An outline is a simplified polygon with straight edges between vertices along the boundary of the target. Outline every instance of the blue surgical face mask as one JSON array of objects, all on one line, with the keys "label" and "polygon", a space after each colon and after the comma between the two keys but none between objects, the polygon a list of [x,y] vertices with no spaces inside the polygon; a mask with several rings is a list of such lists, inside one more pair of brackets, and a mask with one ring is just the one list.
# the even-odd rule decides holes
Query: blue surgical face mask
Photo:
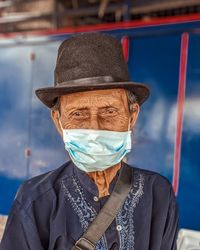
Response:
[{"label": "blue surgical face mask", "polygon": [[65,144],[65,148],[68,152],[72,160],[77,167],[82,170],[86,172],[102,171],[120,162],[124,157],[131,149],[131,132],[128,127],[128,131],[124,132],[111,131],[105,130],[81,129],[63,129],[60,121],[60,124],[63,134],[63,140]]}]

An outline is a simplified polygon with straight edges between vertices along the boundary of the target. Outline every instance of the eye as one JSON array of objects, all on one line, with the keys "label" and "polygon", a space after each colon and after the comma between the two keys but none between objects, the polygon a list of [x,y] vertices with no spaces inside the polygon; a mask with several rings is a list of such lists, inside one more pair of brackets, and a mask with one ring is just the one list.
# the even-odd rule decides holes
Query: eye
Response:
[{"label": "eye", "polygon": [[101,116],[106,117],[113,117],[117,115],[118,114],[117,109],[110,107],[108,108],[106,108],[101,111]]},{"label": "eye", "polygon": [[89,117],[88,111],[84,110],[76,110],[78,111],[74,111],[71,115],[72,118],[77,119],[85,119]]},{"label": "eye", "polygon": [[82,114],[82,112],[78,111],[76,112],[75,113],[74,111],[73,116],[80,117]]},{"label": "eye", "polygon": [[109,109],[107,112],[107,113],[112,114],[114,114],[116,111],[113,109]]}]

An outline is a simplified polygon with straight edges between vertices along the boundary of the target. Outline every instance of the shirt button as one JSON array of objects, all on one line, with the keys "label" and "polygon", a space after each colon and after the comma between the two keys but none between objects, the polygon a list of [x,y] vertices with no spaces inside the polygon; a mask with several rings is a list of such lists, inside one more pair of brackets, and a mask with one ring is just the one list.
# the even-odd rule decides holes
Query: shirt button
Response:
[{"label": "shirt button", "polygon": [[121,225],[117,225],[116,227],[117,231],[121,231],[122,230],[122,226]]},{"label": "shirt button", "polygon": [[99,198],[96,196],[94,196],[93,199],[96,203],[97,202],[99,201]]}]

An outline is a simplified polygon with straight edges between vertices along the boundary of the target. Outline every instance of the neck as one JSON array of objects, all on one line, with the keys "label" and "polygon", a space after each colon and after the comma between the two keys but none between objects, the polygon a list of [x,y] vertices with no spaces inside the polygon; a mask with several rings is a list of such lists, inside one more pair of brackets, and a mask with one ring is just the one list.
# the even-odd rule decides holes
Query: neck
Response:
[{"label": "neck", "polygon": [[109,188],[110,184],[120,168],[121,168],[121,162],[103,171],[98,171],[87,173],[93,181],[94,181],[98,188],[99,192],[99,197],[101,197],[106,196],[110,194],[109,192]]}]

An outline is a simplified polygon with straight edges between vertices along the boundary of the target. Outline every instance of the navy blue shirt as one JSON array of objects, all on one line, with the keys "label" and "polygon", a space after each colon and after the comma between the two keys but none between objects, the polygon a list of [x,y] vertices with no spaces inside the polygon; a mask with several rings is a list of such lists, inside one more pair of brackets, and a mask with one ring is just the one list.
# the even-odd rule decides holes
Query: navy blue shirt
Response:
[{"label": "navy blue shirt", "polygon": [[[98,189],[96,185],[86,173],[80,170],[70,161],[57,169],[39,176],[33,178],[27,181],[19,188],[10,213],[0,247],[1,250],[66,250],[71,249],[74,243],[79,239],[105,203],[109,196],[98,198]],[[171,185],[166,178],[154,172],[132,167],[134,175],[132,187],[126,200],[123,206],[113,222],[107,230],[96,246],[96,250],[104,250],[108,249],[115,250],[119,249],[126,250],[175,250],[178,227],[178,215],[176,199]],[[110,191],[111,193],[119,175],[119,170],[110,185]]]}]

